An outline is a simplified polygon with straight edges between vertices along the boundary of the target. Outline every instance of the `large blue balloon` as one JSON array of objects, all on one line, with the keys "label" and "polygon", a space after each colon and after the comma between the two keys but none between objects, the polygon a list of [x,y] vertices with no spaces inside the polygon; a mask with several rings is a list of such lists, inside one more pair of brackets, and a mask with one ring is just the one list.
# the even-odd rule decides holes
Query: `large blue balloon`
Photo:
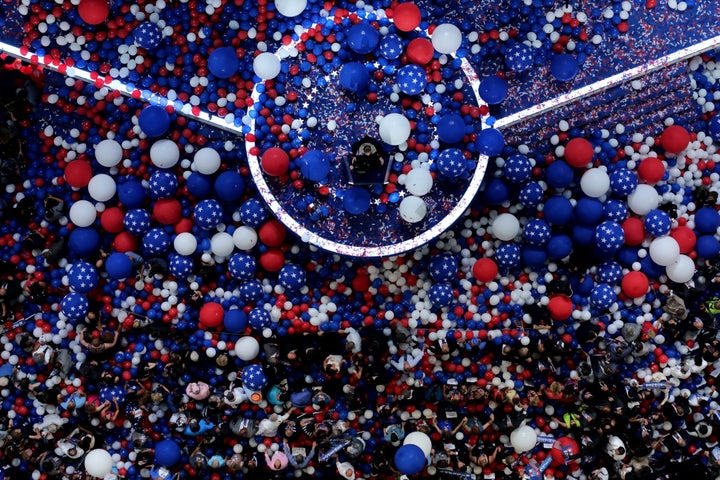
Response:
[{"label": "large blue balloon", "polygon": [[447,253],[442,253],[431,256],[428,266],[428,271],[432,279],[436,282],[450,282],[456,277],[458,270],[458,264],[454,255],[446,252]]},{"label": "large blue balloon", "polygon": [[380,38],[378,31],[373,26],[366,22],[359,22],[351,27],[346,33],[347,42],[350,49],[359,54],[363,55],[369,53],[375,49],[378,45]]},{"label": "large blue balloon", "polygon": [[496,75],[486,77],[480,82],[479,89],[479,93],[482,99],[489,105],[495,105],[501,103],[506,98],[508,91],[508,86],[506,81]]},{"label": "large blue balloon", "polygon": [[547,199],[543,212],[547,221],[552,225],[565,225],[573,218],[573,207],[570,200],[558,194]]},{"label": "large blue balloon", "polygon": [[573,241],[568,235],[562,234],[555,234],[550,239],[546,246],[546,251],[549,258],[556,260],[562,259],[568,256],[572,252],[573,246]]},{"label": "large blue balloon", "polygon": [[617,262],[613,261],[606,261],[599,265],[598,270],[598,281],[611,285],[615,285],[619,283],[623,276],[622,268]]},{"label": "large blue balloon", "polygon": [[569,54],[557,54],[552,57],[550,69],[552,76],[556,79],[563,82],[570,81],[577,75],[579,68],[578,62],[575,57]]},{"label": "large blue balloon", "polygon": [[496,248],[495,255],[495,259],[498,266],[502,268],[511,268],[517,266],[520,261],[520,247],[514,243],[503,243]]},{"label": "large blue balloon", "polygon": [[467,164],[463,153],[460,149],[454,148],[450,148],[442,151],[437,158],[437,166],[440,173],[449,178],[455,178],[463,176],[467,171]]},{"label": "large blue balloon", "polygon": [[261,366],[256,364],[246,366],[242,371],[241,376],[242,383],[245,387],[251,390],[260,390],[267,385],[267,379]]},{"label": "large blue balloon", "polygon": [[215,181],[215,190],[217,197],[221,200],[229,202],[237,201],[243,196],[245,188],[245,183],[239,173],[231,170],[229,170],[220,174]]},{"label": "large blue balloon", "polygon": [[506,49],[505,55],[505,63],[507,67],[516,72],[522,72],[531,68],[534,56],[532,48],[522,43],[517,43]]},{"label": "large blue balloon", "polygon": [[720,140],[720,115],[716,115],[708,122],[708,127],[712,137],[716,141]]},{"label": "large blue balloon", "polygon": [[621,196],[626,196],[634,191],[638,184],[638,177],[636,173],[626,168],[616,168],[609,175],[611,191],[612,190],[614,194]]},{"label": "large blue balloon", "polygon": [[213,188],[213,182],[211,177],[197,172],[192,172],[189,176],[186,181],[188,192],[192,195],[198,198],[205,198],[209,196]]},{"label": "large blue balloon", "polygon": [[214,199],[207,199],[199,202],[195,207],[194,211],[195,221],[197,225],[204,229],[211,229],[216,227],[222,221],[223,213],[222,207],[218,201]]},{"label": "large blue balloon", "polygon": [[256,228],[263,224],[267,218],[268,214],[267,210],[264,205],[259,199],[252,198],[243,203],[240,209],[240,217],[242,222],[249,227]]},{"label": "large blue balloon", "polygon": [[532,162],[524,155],[516,154],[509,157],[505,162],[503,168],[503,172],[506,178],[513,183],[521,183],[529,179],[532,172]]},{"label": "large blue balloon", "polygon": [[68,242],[69,249],[73,256],[78,257],[87,257],[96,253],[100,247],[101,241],[100,235],[94,228],[88,227],[80,227],[73,230],[70,234]]},{"label": "large blue balloon", "polygon": [[523,238],[525,242],[530,245],[543,246],[550,240],[551,234],[551,230],[549,224],[544,220],[540,218],[531,218],[526,224],[523,229]]},{"label": "large blue balloon", "polygon": [[621,224],[628,216],[628,210],[627,203],[623,201],[616,199],[607,199],[603,207],[604,212],[604,216],[607,220],[616,222]]},{"label": "large blue balloon", "polygon": [[282,267],[278,274],[279,283],[287,290],[292,291],[298,291],[306,284],[306,274],[303,268],[298,265],[288,263]]},{"label": "large blue balloon", "polygon": [[452,286],[448,283],[437,283],[432,286],[428,292],[428,296],[433,307],[440,308],[447,306],[453,301],[453,291]]},{"label": "large blue balloon", "polygon": [[522,252],[521,256],[523,264],[527,267],[532,267],[530,268],[538,267],[542,265],[546,262],[547,258],[547,254],[545,248],[537,246],[527,245],[522,247]]},{"label": "large blue balloon", "polygon": [[398,35],[394,34],[386,34],[382,39],[380,43],[380,53],[383,57],[387,59],[392,60],[396,59],[400,57],[404,50],[402,39]]},{"label": "large blue balloon", "polygon": [[256,307],[251,310],[249,316],[248,320],[251,327],[255,330],[259,332],[266,328],[269,328],[271,324],[271,317],[268,311],[261,307]]},{"label": "large blue balloon", "polygon": [[170,257],[169,269],[172,274],[179,279],[186,279],[189,274],[193,272],[193,263],[192,258],[185,256],[172,254]]},{"label": "large blue balloon", "polygon": [[422,449],[416,445],[412,444],[407,444],[400,447],[397,451],[394,457],[395,467],[402,473],[406,475],[413,475],[419,473],[425,467],[426,461],[424,453]]},{"label": "large blue balloon", "polygon": [[172,197],[176,194],[179,183],[176,175],[164,169],[162,170],[157,170],[151,175],[149,184],[151,196],[154,199],[167,198]]},{"label": "large blue balloon", "polygon": [[607,309],[615,303],[617,296],[612,286],[605,283],[599,283],[593,287],[590,297],[591,304],[596,307],[603,309]]},{"label": "large blue balloon", "polygon": [[240,333],[244,331],[247,325],[247,316],[242,309],[237,308],[226,311],[223,320],[223,324],[226,331],[234,333]]},{"label": "large blue balloon", "polygon": [[87,293],[97,286],[99,278],[96,268],[88,262],[80,261],[73,264],[68,271],[68,283],[72,290],[81,293]]},{"label": "large blue balloon", "polygon": [[88,299],[83,294],[72,292],[64,296],[60,304],[60,310],[69,320],[78,320],[85,317],[88,311],[89,305]]},{"label": "large blue balloon", "polygon": [[104,265],[107,275],[114,280],[123,280],[132,276],[133,272],[133,266],[132,261],[129,256],[123,253],[113,252],[106,259]]},{"label": "large blue balloon", "polygon": [[595,225],[584,225],[577,223],[579,224],[574,225],[572,231],[572,236],[574,244],[578,246],[590,246],[593,244],[595,232]]},{"label": "large blue balloon", "polygon": [[170,117],[165,109],[157,105],[149,105],[143,109],[138,117],[138,123],[142,131],[149,137],[159,137],[165,134],[169,128],[170,124]]},{"label": "large blue balloon", "polygon": [[542,187],[538,182],[530,181],[522,187],[519,193],[519,201],[527,208],[537,207],[542,202],[544,195],[544,191]]},{"label": "large blue balloon", "polygon": [[133,30],[132,34],[136,45],[147,50],[155,49],[160,43],[163,37],[161,28],[156,24],[149,21],[145,21],[139,25]]},{"label": "large blue balloon", "polygon": [[551,163],[546,169],[545,174],[547,183],[552,187],[559,188],[565,188],[572,182],[574,175],[572,168],[565,161],[557,160]]},{"label": "large blue balloon", "polygon": [[614,252],[621,248],[625,239],[624,232],[620,224],[610,221],[604,221],[598,225],[595,231],[595,242],[600,250],[610,253]]},{"label": "large blue balloon", "polygon": [[343,88],[356,93],[364,93],[370,80],[369,72],[361,62],[350,62],[343,65],[340,71],[339,78],[340,84]]},{"label": "large blue balloon", "polygon": [[358,187],[350,187],[345,193],[343,197],[343,207],[345,211],[353,215],[357,215],[365,213],[369,209],[370,205],[371,197],[370,193],[367,189]]},{"label": "large blue balloon", "polygon": [[716,258],[720,252],[720,242],[712,235],[703,235],[698,237],[695,245],[695,249],[698,255],[699,256],[706,259]]},{"label": "large blue balloon", "polygon": [[500,155],[505,145],[505,141],[504,137],[500,131],[493,128],[485,128],[478,133],[476,139],[476,145],[478,149],[483,155],[492,156]]},{"label": "large blue balloon", "polygon": [[604,212],[603,207],[603,203],[599,200],[595,198],[583,197],[576,202],[574,209],[576,221],[584,225],[596,225],[601,219]]},{"label": "large blue balloon", "polygon": [[123,219],[123,222],[126,230],[133,235],[143,235],[150,229],[151,217],[149,213],[145,210],[140,208],[136,208],[127,212]]},{"label": "large blue balloon", "polygon": [[132,179],[128,179],[127,181],[121,182],[117,190],[118,198],[120,202],[125,208],[130,209],[140,208],[145,203],[145,189],[140,181]]},{"label": "large blue balloon", "polygon": [[666,235],[669,233],[672,226],[672,221],[669,214],[666,212],[658,209],[654,209],[647,214],[644,220],[644,226],[646,231],[649,235],[658,237]]},{"label": "large blue balloon", "polygon": [[254,258],[244,253],[234,253],[228,262],[228,270],[232,277],[241,280],[248,280],[254,278],[256,271],[256,262]]},{"label": "large blue balloon", "polygon": [[450,113],[440,117],[437,122],[437,134],[439,139],[443,142],[450,144],[458,143],[462,140],[465,134],[466,125],[464,119],[459,115],[454,113]]},{"label": "large blue balloon", "polygon": [[154,455],[156,464],[167,467],[175,465],[180,461],[182,455],[182,451],[176,442],[171,439],[165,439],[155,444]]},{"label": "large blue balloon", "polygon": [[211,74],[219,78],[229,78],[238,71],[240,64],[236,54],[235,48],[231,47],[221,47],[212,51],[209,56],[207,66]]},{"label": "large blue balloon", "polygon": [[485,184],[483,192],[483,197],[486,203],[492,205],[500,205],[509,199],[509,189],[503,180],[499,178],[493,178]]},{"label": "large blue balloon", "polygon": [[402,92],[408,95],[416,95],[422,92],[427,84],[427,80],[425,70],[418,65],[411,64],[401,67],[397,74],[397,82]]},{"label": "large blue balloon", "polygon": [[163,228],[153,228],[147,232],[143,238],[142,243],[143,249],[145,253],[151,256],[156,256],[165,252],[169,246],[171,240],[169,235]]},{"label": "large blue balloon", "polygon": [[700,233],[714,233],[720,225],[720,217],[715,209],[710,207],[702,207],[695,212],[695,230]]},{"label": "large blue balloon", "polygon": [[330,166],[329,160],[323,152],[316,150],[309,150],[297,160],[302,174],[307,179],[315,182],[323,180],[328,174]]}]

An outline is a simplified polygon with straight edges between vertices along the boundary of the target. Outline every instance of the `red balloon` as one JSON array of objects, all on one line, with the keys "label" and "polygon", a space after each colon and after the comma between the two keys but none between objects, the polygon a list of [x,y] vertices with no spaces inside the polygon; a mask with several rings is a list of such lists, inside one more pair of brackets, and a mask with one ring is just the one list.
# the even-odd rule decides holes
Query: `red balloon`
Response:
[{"label": "red balloon", "polygon": [[269,247],[277,247],[283,244],[286,237],[286,229],[278,220],[270,220],[259,228],[258,235],[262,243]]},{"label": "red balloon", "polygon": [[559,437],[554,443],[550,452],[550,454],[553,459],[553,465],[557,466],[561,465],[565,465],[577,456],[579,452],[579,446],[575,440],[569,437]]},{"label": "red balloon", "polygon": [[697,239],[696,235],[692,229],[686,226],[678,226],[670,232],[670,236],[676,240],[680,248],[680,254],[686,254],[692,251],[695,245]]},{"label": "red balloon", "polygon": [[114,249],[118,252],[123,253],[130,251],[137,251],[138,245],[138,241],[131,233],[124,231],[118,234],[115,238],[112,245]]},{"label": "red balloon", "polygon": [[593,144],[584,138],[575,138],[570,140],[565,147],[564,155],[567,162],[574,167],[583,167],[592,161],[594,154]]},{"label": "red balloon", "polygon": [[263,269],[269,272],[277,272],[283,267],[285,262],[285,258],[283,253],[280,249],[276,248],[272,248],[267,251],[261,255],[260,260],[260,264]]},{"label": "red balloon", "polygon": [[86,187],[93,175],[91,165],[89,162],[81,160],[73,160],[66,165],[64,172],[64,178],[71,187],[78,188]]},{"label": "red balloon", "polygon": [[182,217],[182,208],[180,202],[174,198],[166,198],[157,200],[153,207],[153,218],[163,225],[172,225],[178,222]]},{"label": "red balloon", "polygon": [[221,324],[224,318],[224,309],[219,303],[213,302],[209,302],[202,306],[199,313],[200,322],[207,327],[216,327]]},{"label": "red balloon", "polygon": [[631,246],[640,245],[644,240],[646,235],[643,222],[639,218],[629,217],[622,223],[622,227],[625,238],[625,244]]},{"label": "red balloon", "polygon": [[357,275],[352,281],[352,287],[353,291],[358,292],[367,292],[371,285],[370,276],[363,272]]},{"label": "red balloon", "polygon": [[396,6],[393,10],[393,18],[395,26],[401,31],[406,32],[410,32],[420,25],[421,19],[421,12],[418,6],[413,3],[403,3]]},{"label": "red balloon", "polygon": [[555,320],[567,320],[571,315],[574,309],[573,304],[570,298],[564,295],[556,295],[551,298],[548,304],[548,309],[552,318]]},{"label": "red balloon", "polygon": [[434,48],[432,45],[431,41],[424,38],[416,38],[410,42],[407,47],[407,57],[414,63],[424,67],[433,57],[434,53]]},{"label": "red balloon", "polygon": [[472,272],[475,279],[479,282],[490,282],[497,276],[498,272],[498,266],[492,259],[488,258],[479,258],[473,265]]},{"label": "red balloon", "polygon": [[639,271],[633,271],[625,275],[621,283],[622,290],[629,298],[638,298],[644,296],[649,287],[649,281],[646,275]]},{"label": "red balloon", "polygon": [[648,184],[652,185],[662,180],[665,173],[665,167],[662,161],[656,157],[648,157],[641,161],[638,167],[638,174],[641,180]]},{"label": "red balloon", "polygon": [[677,125],[673,125],[666,128],[661,135],[660,142],[665,151],[671,153],[676,154],[681,152],[686,148],[690,141],[690,135],[684,127]]},{"label": "red balloon", "polygon": [[108,16],[110,11],[108,3],[104,0],[81,0],[78,6],[78,12],[82,20],[89,25],[97,25],[104,22]]},{"label": "red balloon", "polygon": [[124,213],[119,207],[110,207],[103,211],[100,218],[101,224],[104,230],[110,233],[120,233],[124,228],[123,219],[124,221]]},{"label": "red balloon", "polygon": [[263,169],[268,175],[275,176],[279,176],[283,175],[287,172],[289,165],[289,156],[282,148],[274,147],[267,150],[262,156],[261,161],[261,165]]},{"label": "red balloon", "polygon": [[185,232],[190,232],[192,229],[193,224],[192,220],[191,220],[187,218],[181,218],[175,225],[174,230],[176,234],[182,233]]}]

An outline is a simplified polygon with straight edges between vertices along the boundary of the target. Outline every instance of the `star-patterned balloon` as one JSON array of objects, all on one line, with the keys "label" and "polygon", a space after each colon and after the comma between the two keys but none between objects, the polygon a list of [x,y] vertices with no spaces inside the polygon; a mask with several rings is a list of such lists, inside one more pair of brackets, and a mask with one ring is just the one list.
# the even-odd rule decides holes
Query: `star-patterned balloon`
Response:
[{"label": "star-patterned balloon", "polygon": [[306,284],[306,273],[301,267],[295,264],[286,264],[281,269],[278,276],[280,284],[287,290],[292,291],[298,291]]},{"label": "star-patterned balloon", "polygon": [[544,195],[544,191],[541,185],[537,182],[531,181],[524,185],[519,192],[519,201],[527,208],[533,208],[538,206],[542,202]]},{"label": "star-patterned balloon", "polygon": [[430,289],[428,293],[430,301],[433,307],[440,308],[447,306],[451,304],[453,300],[453,291],[452,286],[448,283],[438,283],[433,285]]},{"label": "star-patterned balloon", "polygon": [[523,230],[523,239],[528,244],[538,246],[544,246],[550,240],[551,234],[551,229],[549,225],[545,220],[538,218],[533,218],[528,221]]},{"label": "star-patterned balloon", "polygon": [[84,318],[88,311],[89,305],[88,299],[82,293],[72,292],[64,296],[60,305],[61,312],[70,320],[78,320]]},{"label": "star-patterned balloon", "polygon": [[450,148],[442,151],[437,158],[437,163],[438,169],[442,175],[451,178],[457,178],[462,176],[467,173],[467,164],[463,153],[460,149],[454,148]]},{"label": "star-patterned balloon", "polygon": [[654,209],[647,214],[644,220],[644,225],[646,232],[650,235],[657,237],[663,236],[668,234],[672,226],[672,221],[669,214],[663,210]]},{"label": "star-patterned balloon", "polygon": [[248,302],[256,301],[262,297],[263,293],[263,286],[261,282],[257,279],[253,279],[248,281],[241,284],[240,289],[240,296],[243,301]]},{"label": "star-patterned balloon", "polygon": [[612,221],[605,221],[596,226],[594,238],[595,243],[601,251],[612,253],[621,248],[625,239],[624,232],[620,224]]},{"label": "star-patterned balloon", "polygon": [[184,279],[188,277],[192,272],[193,268],[193,262],[191,258],[186,256],[178,255],[171,255],[170,257],[169,268],[170,272],[178,279]]},{"label": "star-patterned balloon", "polygon": [[521,253],[519,246],[514,243],[502,243],[495,251],[495,261],[500,268],[510,268],[516,266],[520,263]]},{"label": "star-patterned balloon", "polygon": [[67,274],[68,280],[68,284],[73,291],[81,293],[87,293],[97,286],[99,278],[96,268],[88,262],[82,261],[77,261],[69,269]]},{"label": "star-patterned balloon", "polygon": [[244,224],[252,228],[256,228],[263,224],[267,218],[268,214],[266,209],[259,199],[252,198],[243,203],[239,211],[240,219]]},{"label": "star-patterned balloon", "polygon": [[151,216],[145,209],[137,208],[128,211],[124,217],[123,222],[126,230],[133,235],[141,236],[145,234],[150,228]]},{"label": "star-patterned balloon", "polygon": [[397,81],[401,91],[408,95],[416,95],[422,92],[425,88],[427,84],[427,80],[425,70],[418,65],[411,64],[400,68],[397,74]]},{"label": "star-patterned balloon", "polygon": [[268,384],[267,378],[261,366],[256,364],[246,366],[242,371],[241,378],[244,387],[249,390],[258,391],[263,389]]},{"label": "star-patterned balloon", "polygon": [[143,238],[143,248],[144,252],[150,255],[159,255],[165,252],[170,244],[171,239],[167,232],[161,228],[153,228],[147,232]]},{"label": "star-patterned balloon", "polygon": [[600,282],[609,284],[610,285],[615,285],[619,283],[623,276],[622,268],[617,262],[613,261],[607,261],[599,265],[598,268],[597,280]]},{"label": "star-patterned balloon", "polygon": [[611,190],[614,194],[620,196],[627,196],[635,190],[638,184],[638,177],[636,173],[626,168],[616,168],[609,174]]},{"label": "star-patterned balloon", "polygon": [[178,187],[178,180],[176,175],[166,170],[158,170],[151,175],[149,185],[152,199],[168,198],[173,196],[176,194]]},{"label": "star-patterned balloon", "polygon": [[505,53],[505,62],[508,68],[516,72],[523,72],[529,69],[533,63],[533,49],[530,47],[522,43],[516,43],[516,44],[508,48]]},{"label": "star-patterned balloon", "polygon": [[393,60],[398,58],[402,55],[403,51],[403,44],[402,40],[398,35],[394,34],[386,34],[382,39],[380,43],[380,54],[385,58],[389,60]]},{"label": "star-patterned balloon", "polygon": [[437,254],[432,256],[429,262],[428,270],[432,279],[436,282],[448,282],[455,278],[458,270],[458,263],[454,256],[449,252]]},{"label": "star-patterned balloon", "polygon": [[163,36],[162,31],[158,25],[149,21],[147,21],[142,23],[135,28],[132,34],[133,35],[135,44],[140,47],[150,50],[156,48],[162,40]]},{"label": "star-patterned balloon", "polygon": [[204,229],[212,229],[216,227],[221,223],[223,215],[222,205],[216,199],[206,199],[201,201],[195,206],[194,213],[195,221],[197,225]]},{"label": "star-patterned balloon", "polygon": [[608,199],[604,204],[603,209],[603,213],[606,220],[612,221],[617,223],[621,223],[627,218],[628,214],[628,208],[626,202],[615,199]]},{"label": "star-patterned balloon", "polygon": [[530,160],[524,155],[516,154],[509,157],[505,162],[503,168],[503,172],[508,180],[513,183],[522,183],[529,179],[532,171],[532,165]]},{"label": "star-patterned balloon", "polygon": [[259,332],[266,328],[270,327],[272,322],[270,314],[268,311],[261,307],[256,307],[251,310],[248,316],[248,322],[251,327],[255,330]]},{"label": "star-patterned balloon", "polygon": [[256,262],[253,257],[244,253],[235,253],[228,262],[228,271],[233,277],[239,280],[249,280],[253,278],[256,272]]},{"label": "star-patterned balloon", "polygon": [[592,305],[601,309],[608,309],[615,303],[617,296],[612,286],[606,283],[599,283],[592,288],[590,299]]}]

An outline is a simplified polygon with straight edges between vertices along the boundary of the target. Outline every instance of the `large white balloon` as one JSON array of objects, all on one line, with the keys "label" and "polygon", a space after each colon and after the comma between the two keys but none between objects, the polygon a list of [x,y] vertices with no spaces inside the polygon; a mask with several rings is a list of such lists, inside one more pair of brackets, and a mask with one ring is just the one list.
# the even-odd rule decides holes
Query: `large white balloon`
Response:
[{"label": "large white balloon", "polygon": [[524,424],[511,432],[510,440],[513,447],[517,453],[522,453],[530,450],[535,447],[537,440],[537,434],[533,428]]},{"label": "large white balloon", "polygon": [[396,113],[387,114],[380,122],[379,127],[379,132],[381,139],[386,143],[395,146],[400,145],[407,141],[411,132],[411,128],[409,120],[404,115]]},{"label": "large white balloon", "polygon": [[410,433],[404,438],[403,445],[414,445],[418,447],[422,450],[426,458],[430,455],[432,448],[432,443],[431,439],[428,435],[423,432],[419,431],[415,431]]},{"label": "large white balloon", "polygon": [[264,52],[255,57],[253,64],[254,73],[263,80],[274,79],[280,73],[281,67],[280,59],[275,54],[268,52]]},{"label": "large white balloon", "polygon": [[408,172],[405,178],[405,187],[412,195],[421,196],[426,195],[432,189],[433,183],[433,178],[428,169],[420,167],[419,168],[415,168]]},{"label": "large white balloon", "polygon": [[660,199],[658,194],[654,187],[644,184],[639,184],[636,188],[627,198],[627,202],[630,209],[635,213],[639,215],[645,215],[658,206]]},{"label": "large white balloon", "polygon": [[106,139],[95,145],[94,150],[96,159],[99,164],[105,167],[113,167],[122,161],[123,151],[122,147],[116,140]]},{"label": "large white balloon", "polygon": [[84,466],[87,473],[94,477],[103,478],[111,471],[113,464],[112,457],[109,452],[103,449],[94,449],[87,454],[84,460]]},{"label": "large white balloon", "polygon": [[598,198],[606,194],[610,187],[610,180],[609,176],[605,170],[600,168],[591,168],[584,173],[581,179],[580,185],[583,192],[589,197]]},{"label": "large white balloon", "polygon": [[188,232],[182,232],[175,237],[173,244],[175,249],[178,254],[186,256],[191,255],[196,252],[197,246],[197,239],[192,233]]},{"label": "large white balloon", "polygon": [[275,5],[278,12],[284,16],[289,18],[297,16],[301,14],[305,9],[307,5],[307,0],[275,0]]},{"label": "large white balloon", "polygon": [[213,175],[219,168],[221,164],[221,159],[219,153],[215,150],[206,146],[196,152],[193,158],[195,168],[199,174]]},{"label": "large white balloon", "polygon": [[255,247],[257,243],[258,239],[257,232],[250,227],[244,225],[239,227],[234,231],[233,236],[233,240],[237,248],[244,251],[248,251]]},{"label": "large white balloon", "polygon": [[72,223],[79,227],[87,227],[93,224],[97,216],[97,212],[94,204],[86,200],[79,200],[72,205],[69,211],[69,218]]},{"label": "large white balloon", "polygon": [[162,139],[155,142],[150,149],[150,157],[153,164],[158,167],[165,169],[174,167],[179,160],[180,155],[179,148],[176,143],[168,139]]},{"label": "large white balloon", "polygon": [[493,235],[500,240],[505,241],[510,241],[516,238],[520,229],[520,224],[515,215],[508,213],[504,213],[499,215],[493,220],[492,225]]},{"label": "large white balloon", "polygon": [[462,34],[459,28],[452,24],[446,23],[437,26],[432,34],[431,42],[435,50],[442,54],[451,54],[457,51],[462,42]]},{"label": "large white balloon", "polygon": [[212,253],[220,257],[229,257],[232,253],[235,247],[232,236],[225,232],[217,232],[211,239],[211,249]]},{"label": "large white balloon", "polygon": [[93,199],[99,202],[105,202],[111,199],[116,194],[116,184],[114,180],[110,175],[104,174],[99,174],[92,177],[88,185],[88,192]]},{"label": "large white balloon", "polygon": [[695,273],[695,263],[689,256],[681,254],[677,257],[675,261],[666,267],[666,272],[669,279],[678,283],[685,283],[691,281]]},{"label": "large white balloon", "polygon": [[667,266],[675,262],[680,254],[680,248],[678,243],[672,236],[664,236],[656,238],[652,241],[649,247],[649,254],[653,262],[662,266]]},{"label": "large white balloon", "polygon": [[422,220],[427,213],[427,206],[421,197],[414,196],[406,196],[399,206],[399,211],[402,218],[409,223],[416,223]]},{"label": "large white balloon", "polygon": [[253,337],[247,336],[239,338],[235,345],[235,352],[237,357],[244,361],[248,361],[252,360],[258,356],[260,348],[258,341]]}]

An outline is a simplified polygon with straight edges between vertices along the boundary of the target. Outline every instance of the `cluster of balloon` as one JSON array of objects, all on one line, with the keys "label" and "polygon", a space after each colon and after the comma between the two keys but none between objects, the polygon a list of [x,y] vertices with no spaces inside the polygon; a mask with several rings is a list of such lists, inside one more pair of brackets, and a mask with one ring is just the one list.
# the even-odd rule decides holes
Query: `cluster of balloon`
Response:
[{"label": "cluster of balloon", "polygon": [[432,441],[428,435],[418,430],[407,435],[403,440],[403,444],[396,452],[394,459],[396,468],[402,473],[406,475],[414,475],[422,471],[425,467],[432,450]]}]

